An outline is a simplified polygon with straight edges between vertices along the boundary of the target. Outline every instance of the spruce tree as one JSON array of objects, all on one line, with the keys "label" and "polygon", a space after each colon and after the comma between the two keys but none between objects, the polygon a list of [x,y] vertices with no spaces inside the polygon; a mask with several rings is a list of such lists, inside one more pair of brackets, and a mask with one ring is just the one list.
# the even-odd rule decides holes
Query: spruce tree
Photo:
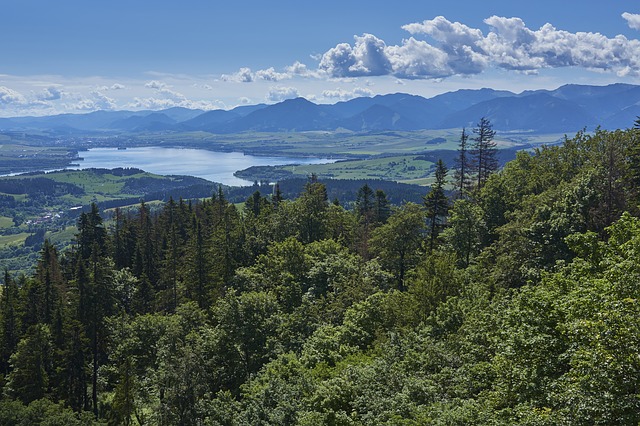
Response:
[{"label": "spruce tree", "polygon": [[429,250],[433,250],[437,238],[444,225],[449,206],[449,202],[444,190],[446,183],[446,178],[448,171],[442,160],[439,159],[436,166],[435,177],[436,179],[430,191],[424,199],[424,203],[426,208],[426,215],[429,226]]},{"label": "spruce tree", "polygon": [[365,259],[369,258],[368,242],[372,225],[375,215],[375,195],[373,190],[366,184],[358,190],[355,206],[355,212],[358,220],[357,237],[358,253]]},{"label": "spruce tree", "polygon": [[496,156],[497,150],[495,141],[493,139],[496,132],[492,129],[492,125],[487,118],[482,117],[473,132],[476,136],[472,140],[474,141],[473,148],[473,157],[474,155],[473,167],[476,174],[476,184],[478,189],[482,188],[489,177],[493,173],[497,170],[498,164]]},{"label": "spruce tree", "polygon": [[16,349],[19,339],[20,334],[18,306],[19,293],[17,284],[6,268],[4,274],[4,284],[2,288],[0,303],[0,336],[2,340],[0,342],[0,373],[6,375],[9,371],[9,357]]},{"label": "spruce tree", "polygon": [[457,157],[456,157],[455,161],[454,176],[453,174],[455,195],[458,199],[463,197],[466,192],[470,189],[471,183],[471,166],[470,162],[468,140],[469,136],[466,132],[466,129],[463,128],[460,139]]},{"label": "spruce tree", "polygon": [[375,195],[375,203],[374,207],[375,215],[375,221],[381,224],[385,223],[391,214],[391,210],[389,202],[384,191],[380,189],[377,189]]}]

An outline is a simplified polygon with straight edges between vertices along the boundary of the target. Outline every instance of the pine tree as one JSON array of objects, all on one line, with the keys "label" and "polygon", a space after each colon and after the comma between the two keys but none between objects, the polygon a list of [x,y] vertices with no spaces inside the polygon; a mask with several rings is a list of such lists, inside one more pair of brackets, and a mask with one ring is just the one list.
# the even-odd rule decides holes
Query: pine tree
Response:
[{"label": "pine tree", "polygon": [[391,214],[391,210],[389,202],[384,191],[380,189],[377,189],[375,195],[375,203],[374,207],[375,215],[375,221],[380,224],[385,223]]},{"label": "pine tree", "polygon": [[324,221],[327,208],[328,208],[328,196],[325,184],[317,182],[317,176],[312,175],[302,194],[295,202],[297,206],[297,221],[300,226],[300,237],[303,243],[308,243],[323,239],[325,231]]},{"label": "pine tree", "polygon": [[59,300],[66,292],[64,288],[63,279],[58,260],[57,249],[46,239],[41,252],[41,256],[36,269],[36,281],[42,288],[41,293],[43,298],[42,302],[42,307],[43,321],[48,324],[53,324],[54,314]]},{"label": "pine tree", "polygon": [[277,182],[274,184],[272,198],[272,203],[274,207],[277,207],[283,200],[284,199],[281,192],[279,183]]},{"label": "pine tree", "polygon": [[18,306],[19,291],[16,282],[5,268],[4,279],[0,302],[0,339],[0,373],[6,375],[9,371],[9,357],[16,349],[19,339],[20,332]]},{"label": "pine tree", "polygon": [[442,160],[439,159],[436,166],[435,177],[436,179],[430,191],[424,199],[424,203],[426,208],[426,215],[429,227],[429,251],[433,250],[437,237],[444,226],[449,207],[449,202],[444,190],[446,183],[446,178],[448,171]]},{"label": "pine tree", "polygon": [[374,213],[374,198],[375,196],[373,190],[366,183],[358,190],[355,204],[357,216],[368,223],[372,221]]},{"label": "pine tree", "polygon": [[207,308],[208,304],[210,263],[210,257],[206,255],[210,250],[211,239],[206,236],[200,219],[194,214],[192,220],[191,235],[187,244],[185,264],[186,269],[185,273],[187,297],[195,301],[201,309]]},{"label": "pine tree", "polygon": [[492,129],[492,125],[487,118],[482,117],[473,132],[476,136],[472,140],[474,141],[473,150],[474,159],[473,164],[476,175],[476,184],[478,189],[482,188],[489,177],[493,173],[497,170],[498,166],[496,155],[497,151],[495,142],[493,139],[496,132]]},{"label": "pine tree", "polygon": [[366,184],[358,190],[355,206],[355,212],[358,220],[357,235],[357,244],[359,254],[365,259],[369,259],[368,243],[370,236],[370,232],[373,225],[375,214],[375,195],[373,190]]},{"label": "pine tree", "polygon": [[456,198],[462,198],[466,192],[470,189],[471,183],[471,167],[469,155],[468,135],[463,127],[458,150],[458,154],[455,160],[455,165],[453,178],[454,180],[454,187]]},{"label": "pine tree", "polygon": [[19,343],[16,350],[10,359],[12,370],[7,377],[6,392],[26,404],[43,397],[50,391],[50,375],[52,371],[51,361],[52,357],[51,335],[49,327],[44,324],[37,324],[30,327]]},{"label": "pine tree", "polygon": [[82,259],[88,259],[91,255],[94,246],[94,242],[96,243],[101,255],[106,252],[107,234],[105,227],[104,229],[103,221],[96,204],[92,203],[90,212],[81,214],[77,227],[79,232],[75,237],[79,247],[79,253]]}]

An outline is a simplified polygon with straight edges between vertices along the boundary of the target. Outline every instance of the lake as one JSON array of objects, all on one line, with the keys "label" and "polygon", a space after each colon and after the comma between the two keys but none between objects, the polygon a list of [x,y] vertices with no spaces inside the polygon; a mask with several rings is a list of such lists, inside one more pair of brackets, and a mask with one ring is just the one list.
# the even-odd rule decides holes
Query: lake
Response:
[{"label": "lake", "polygon": [[337,160],[322,158],[302,158],[246,155],[239,152],[220,152],[197,149],[190,149],[155,147],[137,147],[120,150],[113,148],[94,148],[78,153],[84,159],[78,162],[78,167],[69,167],[69,169],[131,167],[162,175],[190,175],[232,186],[247,186],[253,183],[236,177],[232,173],[253,166],[259,166],[293,164],[317,164],[330,163]]}]

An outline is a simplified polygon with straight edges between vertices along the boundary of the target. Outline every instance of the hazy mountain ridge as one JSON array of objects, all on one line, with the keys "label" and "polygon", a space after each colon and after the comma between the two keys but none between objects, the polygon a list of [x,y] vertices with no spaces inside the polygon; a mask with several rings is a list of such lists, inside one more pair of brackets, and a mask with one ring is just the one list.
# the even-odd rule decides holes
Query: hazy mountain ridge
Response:
[{"label": "hazy mountain ridge", "polygon": [[464,89],[428,98],[402,93],[357,98],[332,104],[316,104],[303,98],[290,99],[271,105],[262,104],[241,106],[230,110],[202,111],[176,107],[158,111],[98,111],[86,114],[66,114],[42,117],[21,117],[0,119],[0,130],[45,130],[60,133],[70,133],[87,131],[110,132],[206,131],[213,133],[324,131],[330,131],[342,128],[356,132],[395,130],[444,129],[448,128],[473,127],[480,117],[488,117],[498,131],[526,131],[537,133],[573,132],[586,128],[590,130],[600,126],[606,129],[625,128],[631,126],[636,116],[640,114],[640,86],[625,84],[614,84],[606,86],[591,86],[570,84],[551,90],[535,90],[516,93],[485,88],[476,90]]}]

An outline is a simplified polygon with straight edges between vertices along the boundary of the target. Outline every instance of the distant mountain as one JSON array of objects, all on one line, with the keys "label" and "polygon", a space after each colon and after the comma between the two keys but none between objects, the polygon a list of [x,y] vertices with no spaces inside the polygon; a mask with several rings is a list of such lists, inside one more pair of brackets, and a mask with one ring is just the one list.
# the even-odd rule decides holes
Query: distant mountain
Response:
[{"label": "distant mountain", "polygon": [[182,122],[196,117],[205,112],[199,109],[190,109],[182,107],[172,107],[158,112],[162,113],[176,122]]},{"label": "distant mountain", "polygon": [[203,113],[189,120],[182,122],[181,126],[187,130],[192,130],[215,131],[219,125],[241,117],[242,116],[232,111],[222,110],[212,110]]},{"label": "distant mountain", "polygon": [[477,89],[478,90],[466,89],[462,89],[452,92],[448,92],[431,98],[432,101],[450,111],[461,111],[470,107],[478,103],[487,101],[498,98],[517,96],[513,93],[508,91],[499,91],[487,88]]},{"label": "distant mountain", "polygon": [[640,115],[640,104],[636,104],[626,108],[612,116],[608,117],[602,124],[602,127],[608,129],[625,129],[633,127],[635,121]]},{"label": "distant mountain", "polygon": [[135,131],[139,132],[146,131],[160,131],[173,129],[175,127],[176,121],[165,114],[161,112],[156,112],[147,115],[141,116],[136,115],[113,122],[109,126],[110,129],[118,129],[128,131]]},{"label": "distant mountain", "polygon": [[254,105],[245,105],[234,108],[230,111],[242,117],[247,115],[253,112],[266,107],[268,105],[264,104],[258,104]]},{"label": "distant mountain", "polygon": [[554,97],[545,93],[536,93],[525,97],[507,97],[497,98],[476,104],[462,111],[452,114],[440,123],[440,128],[451,128],[463,126],[469,128],[475,127],[480,117],[485,117],[490,120],[495,130],[510,131],[518,130],[544,133],[567,132],[575,132],[585,127],[586,123],[594,123],[594,118],[585,109],[569,101]]},{"label": "distant mountain", "polygon": [[339,127],[358,132],[365,131],[392,130],[416,130],[421,127],[416,123],[412,122],[393,109],[386,106],[376,104],[362,112],[354,116],[339,122]]},{"label": "distant mountain", "polygon": [[254,111],[247,115],[238,119],[222,125],[217,130],[222,133],[234,133],[248,131],[275,132],[286,131],[297,131],[324,130],[334,128],[337,121],[336,117],[328,112],[323,108],[303,98],[291,99]]},{"label": "distant mountain", "polygon": [[546,93],[554,97],[566,100],[582,107],[592,115],[600,125],[610,121],[609,118],[617,114],[629,106],[640,103],[640,86],[625,84],[614,84],[606,86],[590,86],[570,84],[551,91],[544,90],[523,92],[520,96],[524,96],[536,93]]},{"label": "distant mountain", "polygon": [[4,118],[0,118],[0,130],[8,130],[12,129],[16,127],[16,123],[14,122],[10,119]]},{"label": "distant mountain", "polygon": [[403,93],[398,93],[357,98],[332,104],[319,105],[302,98],[292,99],[271,105],[243,105],[230,110],[203,111],[177,107],[156,111],[99,111],[86,114],[66,114],[44,117],[18,117],[0,120],[0,129],[7,131],[23,131],[36,130],[52,132],[56,134],[74,134],[90,132],[143,132],[204,131],[214,133],[269,132],[288,132],[318,130],[331,131],[341,128],[357,132],[393,130],[398,131],[474,127],[479,119],[484,116],[490,119],[497,131],[525,131],[541,133],[574,132],[584,128],[592,130],[599,126],[608,129],[632,127],[634,119],[640,114],[640,86],[627,84],[614,84],[606,86],[595,86],[570,84],[551,90],[524,91],[518,94],[486,88],[475,90],[463,89],[429,98]]},{"label": "distant mountain", "polygon": [[85,114],[64,114],[52,116],[36,117],[19,117],[10,119],[21,129],[53,129],[62,128],[92,131],[108,130],[113,122],[135,116],[142,116],[150,114],[152,111],[140,111],[136,112],[126,111],[96,111]]}]

